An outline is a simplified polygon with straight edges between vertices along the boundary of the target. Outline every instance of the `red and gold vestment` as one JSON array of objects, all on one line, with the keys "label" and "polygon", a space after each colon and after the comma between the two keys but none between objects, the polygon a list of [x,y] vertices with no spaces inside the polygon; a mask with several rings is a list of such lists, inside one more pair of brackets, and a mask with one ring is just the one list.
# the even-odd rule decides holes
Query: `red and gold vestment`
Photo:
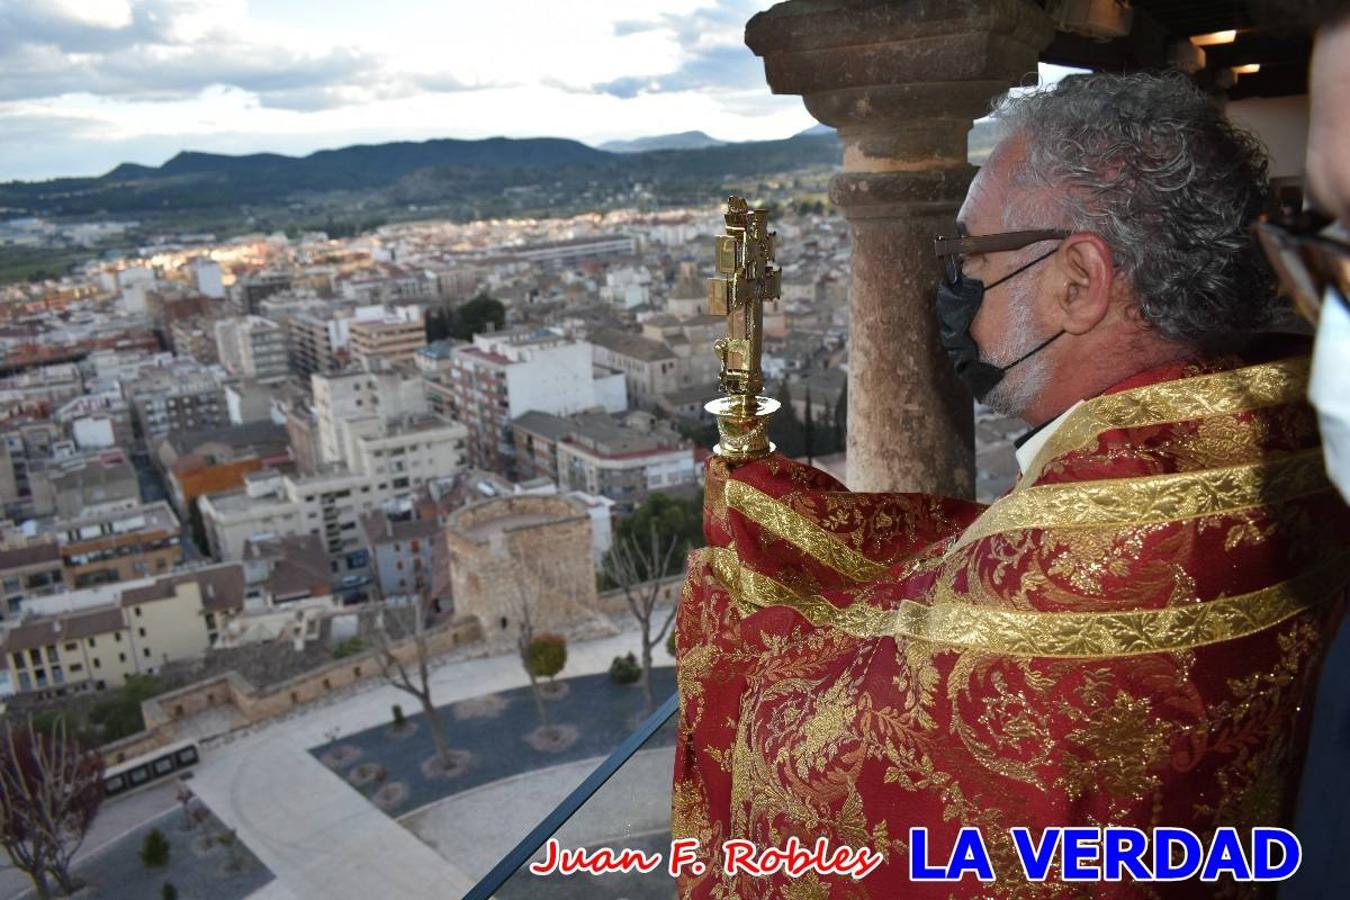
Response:
[{"label": "red and gold vestment", "polygon": [[[718,457],[707,465],[706,548],[691,552],[677,625],[677,670],[681,702],[673,797],[673,836],[699,838],[708,868],[679,877],[681,898],[1248,896],[1263,886],[1233,883],[1035,884],[1023,879],[1007,829],[1074,825],[1183,826],[1206,838],[1217,826],[1289,825],[1320,659],[1339,618],[1350,567],[1348,511],[1325,478],[1314,417],[1305,400],[1308,359],[1293,357],[1252,365],[1235,361],[1170,366],[1135,377],[1076,407],[1047,440],[1013,490],[989,506],[923,495],[851,492],[825,473],[776,455],[730,468]],[[868,877],[724,877],[717,848],[731,837],[780,848],[793,835],[808,847],[820,836],[886,853],[886,863]],[[927,827],[930,848],[949,848],[964,825],[981,827],[999,880],[911,884],[906,837],[911,826]]]}]

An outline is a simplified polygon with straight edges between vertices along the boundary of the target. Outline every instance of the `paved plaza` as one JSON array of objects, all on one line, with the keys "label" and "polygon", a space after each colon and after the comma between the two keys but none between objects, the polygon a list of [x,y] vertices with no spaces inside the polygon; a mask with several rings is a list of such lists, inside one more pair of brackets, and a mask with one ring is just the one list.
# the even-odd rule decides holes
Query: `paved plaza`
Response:
[{"label": "paved plaza", "polygon": [[[366,900],[371,897],[453,898],[468,890],[483,870],[482,860],[491,855],[488,866],[518,840],[560,798],[594,767],[590,760],[573,759],[560,767],[557,758],[539,754],[548,790],[536,790],[518,782],[520,801],[509,800],[510,790],[496,795],[494,819],[437,830],[430,809],[417,833],[392,818],[316,758],[311,748],[389,726],[391,705],[398,703],[415,720],[416,702],[387,684],[377,683],[367,689],[313,705],[205,752],[189,784],[227,828],[232,828],[274,879],[252,895],[263,900],[321,897],[327,900]],[[433,670],[432,691],[438,706],[528,687],[529,680],[514,652],[494,656],[449,662]],[[173,808],[173,787],[166,784],[109,802],[100,814],[89,840],[91,851]],[[610,636],[570,643],[564,678],[606,673],[614,657],[639,650],[638,632],[632,628]],[[456,841],[474,837],[479,828],[495,828],[492,839],[504,842],[499,853],[484,840],[474,842],[480,856],[464,855]],[[16,873],[4,872],[0,897],[21,896],[28,882]],[[660,806],[668,819],[669,752],[668,748],[661,778]],[[527,693],[514,701],[523,714],[536,715]],[[664,648],[656,649],[658,666],[672,663]],[[630,693],[641,711],[641,690],[633,687]],[[453,735],[457,723],[449,716],[447,732]],[[502,823],[517,822],[518,834]]]},{"label": "paved plaza", "polygon": [[[374,896],[445,898],[459,896],[473,884],[472,873],[446,859],[395,822],[316,759],[308,750],[330,740],[389,723],[392,703],[409,708],[410,697],[387,685],[380,686],[298,713],[204,756],[192,787],[226,824],[233,828],[293,896],[361,900]],[[514,652],[495,656],[450,663],[433,671],[433,695],[439,705],[528,685],[528,678]],[[566,673],[576,675],[607,671],[614,656],[638,649],[636,629],[609,637],[570,644]]]},{"label": "paved plaza", "polygon": [[[531,742],[542,725],[537,705],[529,687],[498,692],[443,706],[439,714],[457,766],[452,776],[436,765],[435,749],[425,715],[408,711],[403,731],[392,729],[389,717],[379,726],[312,748],[313,755],[391,816],[397,817],[448,796],[548,766],[606,756],[648,716],[640,685],[616,685],[607,674],[599,673],[560,680],[561,697],[543,700],[551,726],[564,736],[558,747],[541,748]],[[662,700],[674,691],[674,667],[669,665],[653,670],[654,694]],[[674,743],[673,726],[652,737],[647,746]]]}]

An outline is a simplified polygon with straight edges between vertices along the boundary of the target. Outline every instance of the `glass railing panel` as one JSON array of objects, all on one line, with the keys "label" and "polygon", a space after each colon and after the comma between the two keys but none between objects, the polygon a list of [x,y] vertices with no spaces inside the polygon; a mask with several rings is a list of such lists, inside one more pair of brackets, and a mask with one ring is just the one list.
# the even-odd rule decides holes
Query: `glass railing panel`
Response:
[{"label": "glass railing panel", "polygon": [[[671,786],[676,725],[677,696],[671,695],[629,735],[622,745],[604,759],[530,773],[511,785],[499,785],[500,797],[482,797],[483,808],[503,809],[510,804],[562,796],[561,803],[538,803],[533,820],[509,853],[504,853],[467,897],[476,900],[496,897],[505,900],[546,900],[575,897],[639,900],[674,897],[674,881],[666,873],[664,862],[669,850]],[[640,850],[651,856],[660,853],[663,864],[648,874],[633,872],[536,874],[529,864],[549,862],[551,838],[560,850]]]}]

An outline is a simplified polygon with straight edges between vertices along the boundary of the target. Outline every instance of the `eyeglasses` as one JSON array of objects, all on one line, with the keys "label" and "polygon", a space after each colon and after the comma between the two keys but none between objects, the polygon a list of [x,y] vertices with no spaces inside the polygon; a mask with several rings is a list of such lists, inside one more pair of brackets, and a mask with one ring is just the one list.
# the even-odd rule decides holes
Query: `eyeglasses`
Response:
[{"label": "eyeglasses", "polygon": [[1280,280],[1283,291],[1290,295],[1296,310],[1313,325],[1317,324],[1327,287],[1334,287],[1343,303],[1350,307],[1350,235],[1343,226],[1334,224],[1321,230],[1288,228],[1267,222],[1258,222],[1253,227],[1263,249]]},{"label": "eyeglasses", "polygon": [[1074,232],[1058,229],[1042,229],[1038,230],[1026,230],[987,235],[951,237],[939,236],[934,239],[935,255],[945,263],[945,272],[947,283],[953,286],[959,280],[965,255],[1018,250],[1040,241],[1068,238]]}]

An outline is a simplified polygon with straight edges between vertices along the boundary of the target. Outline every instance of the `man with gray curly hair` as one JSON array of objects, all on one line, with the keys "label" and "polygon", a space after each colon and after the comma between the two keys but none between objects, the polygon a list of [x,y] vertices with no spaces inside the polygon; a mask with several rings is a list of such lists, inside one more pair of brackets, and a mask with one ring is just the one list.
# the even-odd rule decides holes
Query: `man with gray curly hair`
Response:
[{"label": "man with gray curly hair", "polygon": [[[1138,75],[1099,74],[1066,76],[1054,89],[1010,97],[994,112],[1005,136],[972,183],[957,223],[967,246],[944,245],[949,276],[938,301],[945,346],[971,391],[995,410],[1040,424],[1133,374],[1166,363],[1237,350],[1274,322],[1278,308],[1266,265],[1253,250],[1250,228],[1268,203],[1267,158],[1256,140],[1230,123],[1215,104],[1180,73]],[[974,279],[984,283],[979,299],[971,297]]]}]

